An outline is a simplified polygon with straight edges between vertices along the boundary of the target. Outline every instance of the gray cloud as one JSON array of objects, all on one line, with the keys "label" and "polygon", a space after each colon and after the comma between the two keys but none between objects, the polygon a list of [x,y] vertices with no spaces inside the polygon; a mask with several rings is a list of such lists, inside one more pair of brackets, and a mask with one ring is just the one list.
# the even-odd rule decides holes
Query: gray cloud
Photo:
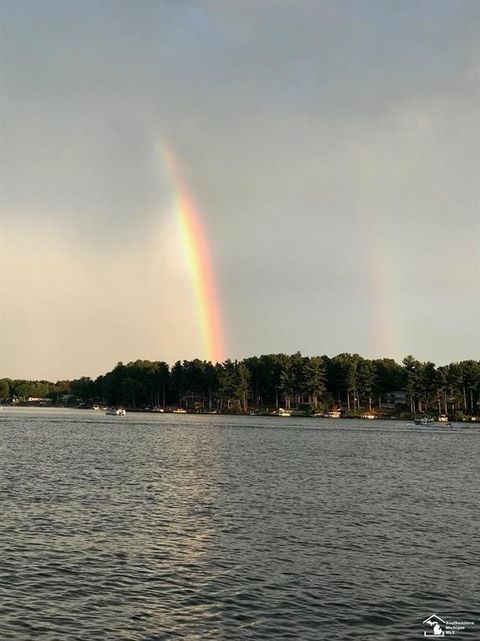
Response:
[{"label": "gray cloud", "polygon": [[[470,356],[478,340],[478,249],[469,239],[478,234],[478,75],[479,9],[474,2],[260,2],[116,3],[46,2],[2,3],[3,150],[2,208],[11,236],[9,266],[13,271],[24,252],[11,248],[12,241],[21,242],[18,230],[48,228],[52,245],[69,247],[64,268],[80,283],[83,264],[117,264],[110,248],[123,247],[124,291],[144,286],[135,266],[158,250],[164,253],[175,232],[168,209],[170,187],[155,153],[160,136],[174,148],[202,213],[209,234],[221,288],[230,354],[302,349],[307,353],[351,351],[381,356],[375,303],[388,307],[394,357],[409,352],[440,362]],[[138,333],[154,337],[156,308],[148,299],[121,347],[134,357]],[[175,273],[183,270],[180,254],[170,254],[158,267],[168,276],[154,282],[166,298],[179,294]],[[157,340],[152,357],[194,356],[197,346],[179,333],[173,349]],[[95,332],[96,371],[110,367],[114,349],[104,350],[104,333]],[[95,326],[95,302],[76,311],[88,326]],[[6,327],[10,341],[26,341],[26,332],[17,326]],[[91,278],[92,300],[97,300],[106,284]],[[7,302],[9,314],[18,315],[19,301],[14,291]],[[9,356],[7,373],[20,372],[21,360]],[[156,250],[148,243],[160,223],[162,237]],[[68,304],[68,298],[48,298],[51,309]],[[30,359],[26,375],[34,375],[40,356]],[[438,318],[452,303],[455,318]],[[75,361],[87,373],[88,361]],[[76,339],[71,353],[83,349]],[[142,344],[141,353],[148,357],[148,344]],[[38,282],[40,293],[49,284]]]}]

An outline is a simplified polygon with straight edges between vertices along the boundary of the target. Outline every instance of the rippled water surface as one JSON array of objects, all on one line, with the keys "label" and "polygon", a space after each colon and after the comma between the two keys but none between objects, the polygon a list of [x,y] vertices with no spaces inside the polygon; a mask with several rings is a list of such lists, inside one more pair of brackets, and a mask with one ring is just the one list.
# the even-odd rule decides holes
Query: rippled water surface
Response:
[{"label": "rippled water surface", "polygon": [[480,639],[478,567],[480,429],[419,427],[399,422],[369,422],[274,418],[132,414],[113,418],[93,411],[3,410],[0,418],[0,640],[76,641],[152,641],[184,639],[192,641],[399,639],[423,639],[422,621],[431,613],[477,620],[475,630],[455,637]]}]

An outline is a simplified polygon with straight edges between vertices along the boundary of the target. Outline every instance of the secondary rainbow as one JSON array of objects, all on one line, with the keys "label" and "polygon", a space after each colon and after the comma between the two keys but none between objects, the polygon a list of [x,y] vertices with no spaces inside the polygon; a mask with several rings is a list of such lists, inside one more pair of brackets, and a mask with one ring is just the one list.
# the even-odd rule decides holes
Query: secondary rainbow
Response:
[{"label": "secondary rainbow", "polygon": [[365,245],[366,261],[370,278],[371,290],[368,302],[371,309],[371,337],[372,351],[382,357],[401,358],[403,351],[400,338],[402,311],[398,306],[399,279],[395,269],[395,243],[388,239],[387,230],[381,213],[389,204],[388,193],[378,179],[375,158],[364,147],[359,152],[357,169],[360,180],[357,192],[357,208],[363,219],[367,237]]},{"label": "secondary rainbow", "polygon": [[171,194],[174,213],[191,282],[201,340],[203,345],[203,357],[213,363],[222,361],[225,357],[223,324],[217,284],[213,264],[212,256],[207,237],[201,218],[199,210],[194,201],[179,168],[172,150],[163,142],[161,148],[164,168],[171,187]]}]

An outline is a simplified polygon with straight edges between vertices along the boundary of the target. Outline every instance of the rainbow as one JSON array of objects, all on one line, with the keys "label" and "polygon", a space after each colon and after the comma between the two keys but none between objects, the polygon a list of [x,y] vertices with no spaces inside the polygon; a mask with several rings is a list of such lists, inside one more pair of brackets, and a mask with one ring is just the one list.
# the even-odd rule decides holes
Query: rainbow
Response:
[{"label": "rainbow", "polygon": [[399,277],[395,270],[395,260],[393,254],[395,247],[395,242],[389,241],[382,217],[381,212],[388,202],[388,194],[382,190],[382,185],[378,183],[376,171],[376,164],[366,149],[362,148],[361,154],[358,158],[358,172],[360,179],[360,187],[357,193],[357,207],[363,219],[368,235],[368,242],[365,246],[367,267],[370,283],[370,292],[369,303],[371,310],[371,343],[374,347],[371,353],[381,358],[386,357],[398,359],[402,357],[402,346],[399,332],[401,325],[402,311],[398,309],[395,293],[399,286]]},{"label": "rainbow", "polygon": [[224,337],[222,317],[217,285],[213,265],[212,256],[204,226],[198,209],[194,202],[180,171],[174,155],[168,145],[162,142],[161,147],[163,164],[165,172],[171,186],[172,203],[183,251],[191,282],[201,340],[203,345],[203,357],[213,363],[223,361],[225,356],[224,347]]}]

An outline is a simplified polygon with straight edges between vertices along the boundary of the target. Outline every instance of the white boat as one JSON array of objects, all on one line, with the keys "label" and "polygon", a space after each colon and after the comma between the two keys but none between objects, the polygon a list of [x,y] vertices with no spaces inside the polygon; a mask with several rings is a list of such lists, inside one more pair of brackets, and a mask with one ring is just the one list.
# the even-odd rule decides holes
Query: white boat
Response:
[{"label": "white boat", "polygon": [[341,411],[339,410],[333,410],[328,412],[323,415],[326,418],[333,418],[337,419],[341,418]]},{"label": "white boat", "polygon": [[291,416],[291,412],[282,408],[279,408],[278,411],[277,415],[280,416],[285,417],[289,417]]},{"label": "white boat", "polygon": [[443,423],[448,423],[449,421],[448,416],[443,414],[442,414],[437,418],[438,422]]},{"label": "white boat", "polygon": [[423,425],[430,424],[434,423],[434,419],[430,417],[425,416],[421,416],[419,417],[415,417],[414,422],[417,425]]},{"label": "white boat", "polygon": [[362,420],[363,419],[367,419],[372,420],[376,418],[375,414],[371,413],[365,413],[361,415]]},{"label": "white boat", "polygon": [[112,408],[108,408],[105,413],[106,415],[125,416],[126,414],[126,410],[121,408],[116,408],[118,409]]},{"label": "white boat", "polygon": [[181,408],[177,408],[173,410],[173,413],[180,414],[185,414],[188,412],[185,409]]}]

